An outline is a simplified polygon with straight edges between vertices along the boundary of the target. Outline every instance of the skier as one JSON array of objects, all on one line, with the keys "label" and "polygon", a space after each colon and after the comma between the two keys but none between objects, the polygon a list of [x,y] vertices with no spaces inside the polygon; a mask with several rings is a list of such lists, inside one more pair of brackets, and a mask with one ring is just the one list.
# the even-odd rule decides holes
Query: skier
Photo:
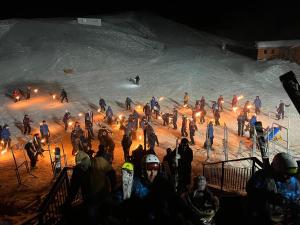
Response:
[{"label": "skier", "polygon": [[238,97],[235,95],[233,95],[232,104],[232,108],[233,108],[237,107],[238,101]]},{"label": "skier", "polygon": [[160,106],[158,102],[156,100],[154,107],[153,108],[156,120],[157,118],[158,120],[158,116],[160,115]]},{"label": "skier", "polygon": [[249,134],[250,132],[250,138],[252,138],[254,134],[255,124],[255,123],[257,120],[255,115],[253,115],[250,120],[249,123],[250,129]]},{"label": "skier", "polygon": [[151,113],[152,111],[153,113],[154,107],[157,101],[154,96],[153,96],[151,100],[150,101]]},{"label": "skier", "polygon": [[90,120],[86,120],[85,123],[85,128],[87,131],[88,136],[88,140],[91,141],[93,139],[94,139],[93,125],[91,121]]},{"label": "skier", "polygon": [[69,113],[68,110],[66,110],[64,116],[63,115],[63,120],[65,128],[65,132],[66,130],[67,132],[68,126],[69,121],[71,117],[70,111]]},{"label": "skier", "polygon": [[169,124],[170,113],[164,113],[163,115],[162,113],[163,125],[164,126],[168,126]]},{"label": "skier", "polygon": [[31,130],[31,128],[30,123],[34,121],[31,121],[27,114],[25,114],[23,119],[24,135],[29,134],[30,134]]},{"label": "skier", "polygon": [[135,81],[136,85],[139,85],[140,78],[138,74],[135,78]]},{"label": "skier", "polygon": [[[157,136],[152,128],[151,130],[147,131],[147,135],[149,147],[150,149],[154,150],[155,146],[155,142],[157,145],[158,146],[159,146],[159,142]],[[151,127],[149,124],[148,127]]]},{"label": "skier", "polygon": [[101,112],[105,112],[107,110],[105,109],[106,105],[105,100],[102,98],[99,99],[99,104]]},{"label": "skier", "polygon": [[213,115],[214,115],[216,110],[218,109],[218,105],[216,101],[212,101],[212,106],[211,107]]},{"label": "skier", "polygon": [[130,99],[132,98],[126,97],[125,103],[126,107],[126,110],[131,110],[131,103],[132,103],[134,102]]},{"label": "skier", "polygon": [[291,104],[286,105],[288,104],[284,104],[283,100],[280,100],[280,103],[277,109],[277,114],[278,112],[277,117],[277,119],[280,120],[280,119],[284,119],[285,107],[289,107],[290,105]]},{"label": "skier", "polygon": [[1,138],[4,143],[3,144],[3,148],[2,150],[7,148],[10,149],[11,145],[11,135],[9,129],[9,127],[6,123],[3,127],[1,134]]},{"label": "skier", "polygon": [[36,150],[32,142],[32,140],[28,140],[30,141],[26,143],[24,147],[27,153],[27,155],[30,160],[31,169],[35,169],[36,167],[37,157],[38,155]]},{"label": "skier", "polygon": [[220,118],[220,113],[218,109],[216,109],[214,113],[215,125],[215,126],[219,126],[220,124],[219,120]]},{"label": "skier", "polygon": [[68,99],[67,94],[64,88],[63,90],[62,88],[60,96],[61,100],[61,102],[62,104],[65,98],[67,103],[68,103]]},{"label": "skier", "polygon": [[186,115],[182,115],[182,120],[181,135],[183,137],[187,137],[188,136],[187,129],[187,116]]},{"label": "skier", "polygon": [[151,108],[149,103],[148,103],[143,107],[143,111],[145,114],[147,121],[150,121],[151,119]]},{"label": "skier", "polygon": [[218,110],[220,111],[223,111],[223,107],[224,99],[222,95],[220,95],[217,101],[218,106]]},{"label": "skier", "polygon": [[208,125],[208,126],[207,133],[208,131],[207,137],[209,138],[210,148],[213,144],[214,136],[214,130],[212,121],[210,121]]},{"label": "skier", "polygon": [[261,101],[259,97],[260,96],[256,96],[256,98],[255,98],[253,103],[255,107],[255,113],[258,115],[260,113],[260,109],[262,105]]},{"label": "skier", "polygon": [[93,124],[93,111],[89,109],[88,109],[85,119],[89,119],[92,124]]},{"label": "skier", "polygon": [[124,160],[125,162],[129,160],[129,155],[130,149],[132,142],[131,135],[128,135],[124,134],[121,142],[123,150],[124,156]]},{"label": "skier", "polygon": [[176,131],[177,127],[177,123],[178,115],[178,111],[174,106],[173,111],[173,120],[172,121],[173,125],[173,129],[175,129]]},{"label": "skier", "polygon": [[49,144],[50,131],[47,124],[45,120],[43,120],[41,125],[40,126],[40,134],[42,139],[44,139],[46,144]]},{"label": "skier", "polygon": [[34,133],[32,144],[33,142],[33,145],[37,153],[38,154],[40,154],[43,158],[43,154],[44,150],[42,149],[42,145],[41,140],[38,133],[36,133],[35,135]]},{"label": "skier", "polygon": [[30,99],[31,95],[31,87],[29,86],[27,86],[26,91],[26,99]]},{"label": "skier", "polygon": [[200,110],[202,110],[203,111],[205,107],[205,100],[204,96],[202,96],[200,102]]},{"label": "skier", "polygon": [[241,111],[237,119],[238,123],[238,134],[239,136],[243,136],[244,134],[244,127],[246,119],[246,117],[244,113],[242,112],[244,111]]},{"label": "skier", "polygon": [[109,105],[106,112],[106,114],[105,118],[107,119],[107,122],[110,126],[112,124],[113,114],[113,113],[112,109]]},{"label": "skier", "polygon": [[192,118],[189,120],[189,125],[190,137],[191,141],[190,143],[191,145],[195,145],[194,137],[195,133],[198,129],[196,125],[196,124]]},{"label": "skier", "polygon": [[184,106],[186,106],[187,108],[189,100],[189,96],[187,92],[185,92],[184,97]]},{"label": "skier", "polygon": [[203,124],[205,122],[206,110],[203,108],[200,113],[200,123]]}]

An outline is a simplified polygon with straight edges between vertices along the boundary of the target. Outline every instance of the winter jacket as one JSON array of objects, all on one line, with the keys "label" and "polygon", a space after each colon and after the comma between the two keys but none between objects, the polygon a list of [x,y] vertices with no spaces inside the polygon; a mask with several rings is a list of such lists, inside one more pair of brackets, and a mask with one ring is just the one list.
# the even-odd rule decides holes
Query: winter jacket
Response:
[{"label": "winter jacket", "polygon": [[5,140],[11,139],[10,138],[11,135],[9,129],[5,128],[4,127],[1,133],[1,138]]},{"label": "winter jacket", "polygon": [[113,112],[110,106],[109,106],[106,112],[106,117],[108,118],[112,118],[113,114]]},{"label": "winter jacket", "polygon": [[254,104],[256,108],[261,108],[261,106],[262,104],[260,99],[256,98],[253,103]]},{"label": "winter jacket", "polygon": [[44,135],[48,135],[49,133],[49,129],[47,124],[42,124],[40,127],[40,133]]},{"label": "winter jacket", "polygon": [[99,105],[102,106],[106,106],[105,100],[102,98],[99,100]]},{"label": "winter jacket", "polygon": [[208,137],[210,138],[214,138],[214,130],[213,125],[209,125],[208,128]]}]

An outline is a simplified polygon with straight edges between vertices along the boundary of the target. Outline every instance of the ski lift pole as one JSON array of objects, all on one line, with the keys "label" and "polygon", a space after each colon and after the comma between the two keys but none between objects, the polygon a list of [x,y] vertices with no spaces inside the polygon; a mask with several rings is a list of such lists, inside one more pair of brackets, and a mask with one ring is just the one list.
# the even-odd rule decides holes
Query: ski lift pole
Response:
[{"label": "ski lift pole", "polygon": [[223,141],[224,153],[225,161],[228,161],[228,132],[227,127],[225,122],[224,125],[224,137]]},{"label": "ski lift pole", "polygon": [[[251,151],[251,157],[254,157],[255,151],[256,153],[257,138],[257,133],[255,128],[253,128],[253,145]],[[250,124],[250,128],[251,130],[251,126]]]}]

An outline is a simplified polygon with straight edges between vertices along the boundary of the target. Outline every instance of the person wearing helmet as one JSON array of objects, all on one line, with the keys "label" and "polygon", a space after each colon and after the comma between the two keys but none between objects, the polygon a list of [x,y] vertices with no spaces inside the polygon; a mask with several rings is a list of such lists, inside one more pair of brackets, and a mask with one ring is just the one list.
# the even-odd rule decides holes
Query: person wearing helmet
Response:
[{"label": "person wearing helmet", "polygon": [[188,207],[193,211],[194,211],[198,218],[202,221],[207,221],[211,222],[209,224],[215,224],[213,223],[213,218],[219,208],[219,201],[218,197],[214,196],[212,192],[207,188],[207,184],[206,179],[204,176],[198,176],[194,178],[193,186],[192,190],[187,192],[183,194],[183,198]]},{"label": "person wearing helmet", "polygon": [[[282,215],[282,220],[288,217],[292,217],[294,221],[300,221],[299,213],[300,211],[300,186],[299,182],[295,176],[298,172],[298,167],[297,163],[292,156],[284,152],[275,154],[270,167],[259,170],[254,173],[247,183],[246,188],[249,204],[248,206],[250,218],[252,222],[251,224],[274,224],[270,223],[279,217],[274,217],[280,211]],[[283,212],[292,212],[288,216]]]}]

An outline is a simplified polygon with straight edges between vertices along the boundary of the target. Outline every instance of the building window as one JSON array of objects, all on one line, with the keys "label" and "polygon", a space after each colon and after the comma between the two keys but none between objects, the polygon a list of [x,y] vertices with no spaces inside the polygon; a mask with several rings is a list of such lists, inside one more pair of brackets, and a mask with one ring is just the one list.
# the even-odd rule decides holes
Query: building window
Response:
[{"label": "building window", "polygon": [[267,50],[264,50],[264,54],[267,54]]}]

